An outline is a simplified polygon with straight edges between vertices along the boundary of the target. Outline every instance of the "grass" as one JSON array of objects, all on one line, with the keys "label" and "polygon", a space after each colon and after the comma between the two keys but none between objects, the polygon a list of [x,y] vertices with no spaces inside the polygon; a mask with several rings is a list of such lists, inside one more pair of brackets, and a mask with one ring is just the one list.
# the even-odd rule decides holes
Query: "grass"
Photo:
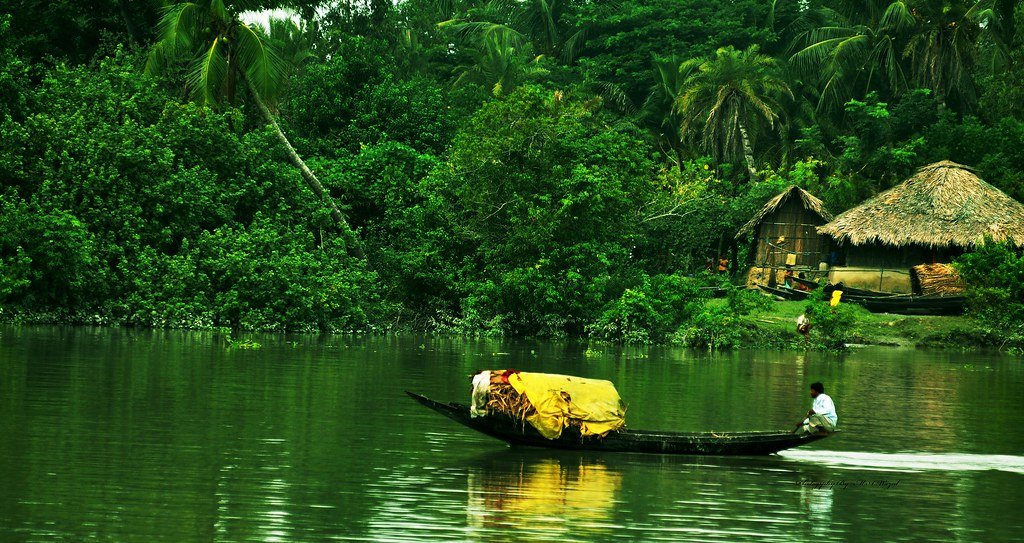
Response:
[{"label": "grass", "polygon": [[[958,349],[987,347],[993,345],[994,339],[984,332],[970,319],[964,316],[918,316],[872,313],[858,306],[856,310],[857,321],[853,331],[854,343],[863,344],[911,347],[952,348]],[[775,301],[768,310],[756,312],[741,319],[759,332],[751,334],[752,338],[775,338],[769,343],[779,345],[799,340],[795,322],[798,316],[804,312],[807,302],[799,301]],[[709,303],[724,303],[724,300],[713,300]]]}]

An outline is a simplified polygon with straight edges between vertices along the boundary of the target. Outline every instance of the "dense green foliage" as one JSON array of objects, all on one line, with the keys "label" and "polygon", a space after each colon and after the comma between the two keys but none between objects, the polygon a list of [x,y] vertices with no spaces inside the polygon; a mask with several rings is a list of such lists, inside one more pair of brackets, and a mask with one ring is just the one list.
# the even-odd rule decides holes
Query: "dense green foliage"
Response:
[{"label": "dense green foliage", "polygon": [[[1024,10],[1019,3],[927,0],[909,2],[628,0],[620,2],[477,0],[446,2],[201,1],[153,2],[9,2],[0,7],[0,295],[4,315],[55,314],[67,319],[178,327],[222,326],[282,330],[383,330],[407,327],[472,333],[580,337],[616,342],[676,342],[703,348],[735,347],[744,339],[738,322],[762,301],[736,293],[723,305],[706,303],[707,289],[726,279],[705,272],[708,260],[727,256],[730,276],[738,279],[747,249],[732,236],[765,200],[790,183],[810,189],[838,212],[897,182],[922,164],[946,158],[973,166],[990,182],[1018,199],[1024,197]],[[979,277],[979,308],[1000,296],[1021,296],[1001,283],[1020,272],[1019,256],[1010,251],[966,258],[963,273]],[[815,318],[822,344],[839,345],[848,315],[831,309]],[[273,22],[260,32],[255,13],[270,8],[293,10],[296,22]],[[327,199],[318,198],[296,165],[303,160],[323,183]],[[981,315],[1006,330],[1024,317],[1008,310]],[[299,161],[280,143],[281,133],[294,145]]]},{"label": "dense green foliage", "polygon": [[978,318],[979,325],[996,336],[1004,338],[1004,345],[1024,351],[1024,255],[1003,245],[989,243],[978,250],[964,255],[957,260],[956,266],[968,287],[968,293],[971,299],[971,310]]},{"label": "dense green foliage", "polygon": [[833,306],[815,293],[816,301],[809,303],[805,310],[805,314],[811,322],[812,326],[810,337],[820,347],[831,350],[843,349],[854,336],[854,325],[857,319],[856,315],[858,308],[855,304],[843,303]]}]

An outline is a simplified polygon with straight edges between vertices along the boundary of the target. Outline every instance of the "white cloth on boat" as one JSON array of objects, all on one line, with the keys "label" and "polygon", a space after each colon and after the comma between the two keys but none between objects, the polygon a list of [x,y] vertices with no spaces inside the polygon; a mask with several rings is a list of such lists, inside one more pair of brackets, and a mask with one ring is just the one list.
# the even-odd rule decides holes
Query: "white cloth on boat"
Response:
[{"label": "white cloth on boat", "polygon": [[490,385],[490,371],[482,371],[474,376],[472,382],[471,405],[470,410],[472,419],[473,418],[487,415],[486,408],[488,389]]}]

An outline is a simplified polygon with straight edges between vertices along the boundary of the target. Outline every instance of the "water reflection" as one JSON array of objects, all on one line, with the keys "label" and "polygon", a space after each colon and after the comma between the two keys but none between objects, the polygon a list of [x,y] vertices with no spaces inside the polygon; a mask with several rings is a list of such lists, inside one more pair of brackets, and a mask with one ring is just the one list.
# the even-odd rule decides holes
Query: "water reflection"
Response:
[{"label": "water reflection", "polygon": [[[1024,437],[1020,404],[1024,367],[1017,359],[942,354],[923,351],[857,350],[841,360],[830,355],[750,352],[713,355],[652,348],[644,359],[624,353],[584,354],[580,348],[555,344],[409,338],[301,338],[293,344],[275,336],[258,337],[262,350],[228,350],[215,335],[116,330],[0,327],[0,541],[73,541],[174,542],[185,541],[704,541],[1019,541],[1024,525],[1021,514]],[[405,397],[402,390],[416,390],[439,399],[465,399],[467,376],[499,352],[508,352],[502,363],[521,369],[576,374],[614,380],[628,402],[631,427],[682,431],[783,428],[807,408],[806,382],[825,380],[839,403],[842,433],[826,441],[769,458],[716,458],[586,454],[512,449],[427,411]],[[875,485],[880,479],[899,479],[895,487]]]},{"label": "water reflection", "polygon": [[511,539],[523,541],[562,538],[571,533],[597,537],[614,529],[610,522],[622,481],[622,473],[597,459],[580,456],[555,456],[511,453],[487,456],[477,460],[467,472],[467,509],[468,525],[476,531],[503,530]]},{"label": "water reflection", "polygon": [[679,457],[639,455],[604,455],[588,453],[509,449],[474,458],[466,470],[466,513],[470,539],[493,541],[587,540],[650,541],[749,541],[770,537],[776,540],[799,540],[807,536],[826,541],[841,539],[842,531],[833,530],[834,488],[806,484],[829,479],[830,469],[813,463],[790,462],[780,458]]},{"label": "water reflection", "polygon": [[817,538],[821,538],[828,533],[832,521],[833,503],[835,488],[831,486],[816,487],[811,485],[800,485],[801,508],[810,522],[811,533]]}]

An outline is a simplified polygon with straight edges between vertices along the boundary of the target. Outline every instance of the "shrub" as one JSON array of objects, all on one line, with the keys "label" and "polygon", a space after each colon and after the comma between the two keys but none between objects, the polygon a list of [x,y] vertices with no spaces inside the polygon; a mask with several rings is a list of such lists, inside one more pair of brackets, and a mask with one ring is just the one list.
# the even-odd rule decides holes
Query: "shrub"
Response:
[{"label": "shrub", "polygon": [[755,311],[767,309],[772,303],[770,299],[755,292],[737,289],[731,289],[728,294],[725,305],[708,305],[695,315],[692,320],[676,332],[674,342],[696,348],[705,348],[709,350],[721,350],[735,348],[741,344],[745,330],[740,324],[740,318]]},{"label": "shrub", "polygon": [[1017,349],[1024,347],[1024,255],[1005,245],[990,242],[972,252],[963,255],[954,262],[967,286],[967,294],[970,300],[970,313],[984,330],[1002,337],[1004,344]]},{"label": "shrub", "polygon": [[597,320],[587,327],[590,336],[598,340],[623,343],[662,342],[683,323],[688,321],[703,308],[706,295],[701,292],[699,280],[678,275],[657,275],[652,277],[645,276],[641,284],[633,288],[626,289],[620,297],[608,303]]},{"label": "shrub", "polygon": [[[829,350],[838,350],[845,349],[848,342],[853,338],[857,317],[858,306],[847,303],[841,303],[833,308],[827,301],[813,301],[806,306],[805,313],[810,319],[812,324],[811,337],[819,347]],[[817,292],[810,297],[815,300],[821,300]]]},{"label": "shrub", "polygon": [[312,235],[259,217],[250,228],[222,227],[201,236],[193,243],[185,243],[178,255],[164,256],[148,250],[140,259],[134,286],[126,304],[129,322],[154,326],[197,327],[223,326],[254,330],[300,330],[365,331],[374,323],[383,320],[383,306],[377,292],[375,275],[347,257],[340,244],[330,243],[318,248]]}]

